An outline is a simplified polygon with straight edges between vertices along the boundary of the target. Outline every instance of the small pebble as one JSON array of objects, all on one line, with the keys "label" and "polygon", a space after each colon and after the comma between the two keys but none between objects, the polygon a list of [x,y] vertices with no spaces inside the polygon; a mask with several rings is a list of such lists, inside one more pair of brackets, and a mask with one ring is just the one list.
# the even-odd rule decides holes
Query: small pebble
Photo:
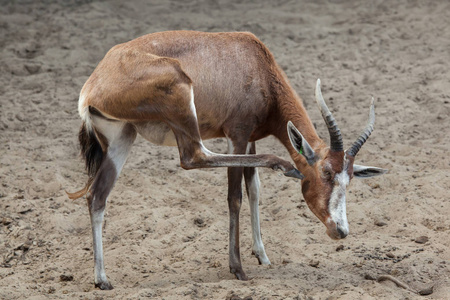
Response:
[{"label": "small pebble", "polygon": [[313,267],[318,268],[320,262],[317,260],[313,260],[311,261],[310,261],[309,265]]},{"label": "small pebble", "polygon": [[417,237],[415,240],[415,242],[421,244],[426,244],[424,243],[428,242],[429,238],[426,236],[419,236],[421,237]]},{"label": "small pebble", "polygon": [[388,224],[385,222],[380,220],[376,220],[378,221],[375,221],[375,225],[382,227],[382,226],[386,226]]},{"label": "small pebble", "polygon": [[336,249],[337,252],[340,251],[344,250],[344,245],[339,245]]},{"label": "small pebble", "polygon": [[226,300],[242,300],[242,298],[234,294],[234,292],[230,292],[232,293],[226,297]]},{"label": "small pebble", "polygon": [[74,280],[72,279],[74,279],[72,275],[67,275],[64,274],[60,275],[60,280],[65,282],[72,281]]},{"label": "small pebble", "polygon": [[192,241],[193,238],[190,236],[186,237],[183,237],[182,240],[184,242],[188,242]]},{"label": "small pebble", "polygon": [[221,267],[222,266],[220,261],[216,260],[216,261],[210,263],[210,267],[215,268]]},{"label": "small pebble", "polygon": [[433,292],[433,290],[434,286],[431,286],[431,287],[420,290],[418,293],[423,296],[432,294]]},{"label": "small pebble", "polygon": [[395,255],[393,253],[389,252],[385,254],[387,255],[386,256],[390,258],[395,258]]},{"label": "small pebble", "polygon": [[13,220],[12,219],[8,217],[4,217],[4,219],[3,217],[1,223],[6,226],[7,225],[11,224]]},{"label": "small pebble", "polygon": [[194,220],[194,224],[198,226],[198,227],[202,227],[206,226],[206,224],[202,218],[197,218]]},{"label": "small pebble", "polygon": [[35,74],[39,72],[41,68],[41,66],[37,65],[25,65],[25,69],[31,74]]}]

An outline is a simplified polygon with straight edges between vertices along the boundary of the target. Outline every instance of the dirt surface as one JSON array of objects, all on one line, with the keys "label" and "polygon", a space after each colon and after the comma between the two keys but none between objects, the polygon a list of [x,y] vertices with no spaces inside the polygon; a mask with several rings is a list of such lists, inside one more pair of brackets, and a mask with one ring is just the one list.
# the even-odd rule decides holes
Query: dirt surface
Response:
[{"label": "dirt surface", "polygon": [[[128,299],[142,298],[169,299],[235,299],[249,297],[255,299],[450,299],[450,202],[448,198],[450,161],[450,88],[450,5],[448,1],[263,1],[251,4],[244,1],[36,1],[3,1],[0,13],[0,299],[98,299],[105,298]],[[385,176],[364,180],[354,179],[347,196],[350,234],[345,240],[334,242],[325,233],[325,228],[309,210],[302,198],[299,182],[270,170],[261,169],[262,193],[261,207],[263,239],[272,266],[260,266],[251,253],[251,233],[248,204],[243,206],[241,218],[241,250],[244,269],[251,280],[243,283],[234,279],[228,268],[228,222],[226,169],[184,171],[180,166],[176,148],[157,147],[139,137],[107,205],[104,239],[106,269],[115,290],[101,291],[94,288],[90,221],[84,200],[70,201],[63,190],[73,191],[83,186],[87,178],[80,158],[77,137],[80,121],[77,111],[79,90],[104,54],[114,45],[148,33],[176,29],[188,29],[206,31],[252,31],[269,47],[303,100],[320,135],[327,140],[327,132],[314,102],[313,93],[316,79],[321,78],[324,95],[340,126],[347,146],[355,139],[366,122],[370,97],[375,96],[377,119],[374,133],[358,155],[356,162],[391,169]],[[257,143],[258,153],[272,153],[288,159],[288,153],[275,138],[268,138]],[[416,291],[434,287],[430,296],[420,296],[384,279],[389,274]],[[222,153],[226,151],[226,140],[207,141],[207,147]]]}]

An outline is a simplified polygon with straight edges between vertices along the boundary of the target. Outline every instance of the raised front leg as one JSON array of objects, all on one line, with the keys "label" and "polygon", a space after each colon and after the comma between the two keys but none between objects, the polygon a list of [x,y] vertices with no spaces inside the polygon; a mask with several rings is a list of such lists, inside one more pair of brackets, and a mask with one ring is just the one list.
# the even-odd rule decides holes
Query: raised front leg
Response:
[{"label": "raised front leg", "polygon": [[164,113],[168,119],[166,121],[174,133],[177,143],[179,149],[181,166],[186,169],[224,167],[267,167],[276,170],[282,170],[286,176],[302,179],[303,175],[289,162],[274,155],[265,154],[259,155],[245,155],[245,144],[243,152],[228,155],[213,153],[204,147],[200,134],[194,101],[194,96],[192,86],[189,86],[190,92],[188,93],[187,86],[179,86],[183,92],[179,92],[181,96],[175,106],[168,105],[163,107]]},{"label": "raised front leg", "polygon": [[[260,181],[258,172],[257,168],[247,167],[244,170],[244,176],[246,185],[246,189],[248,197],[250,208],[251,219],[252,233],[252,253],[258,260],[260,264],[269,265],[270,261],[267,256],[265,250],[262,240],[261,235],[259,209],[260,185]],[[256,154],[255,143],[251,142],[247,150],[247,153],[252,154]]]}]

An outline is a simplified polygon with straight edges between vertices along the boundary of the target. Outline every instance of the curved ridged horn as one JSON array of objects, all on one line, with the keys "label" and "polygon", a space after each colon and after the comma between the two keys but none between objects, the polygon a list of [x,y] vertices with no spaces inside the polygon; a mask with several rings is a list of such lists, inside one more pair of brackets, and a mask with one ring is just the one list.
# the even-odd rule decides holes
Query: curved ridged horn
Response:
[{"label": "curved ridged horn", "polygon": [[333,151],[343,151],[343,142],[340,130],[335,119],[332,115],[325,102],[322,95],[320,87],[320,78],[317,81],[315,93],[316,101],[318,105],[322,115],[327,125],[330,137],[330,149]]},{"label": "curved ridged horn", "polygon": [[364,130],[354,143],[351,148],[350,148],[345,152],[349,155],[355,157],[358,152],[361,148],[362,146],[367,140],[372,132],[374,128],[373,128],[375,120],[374,99],[372,96],[369,115],[369,120]]}]

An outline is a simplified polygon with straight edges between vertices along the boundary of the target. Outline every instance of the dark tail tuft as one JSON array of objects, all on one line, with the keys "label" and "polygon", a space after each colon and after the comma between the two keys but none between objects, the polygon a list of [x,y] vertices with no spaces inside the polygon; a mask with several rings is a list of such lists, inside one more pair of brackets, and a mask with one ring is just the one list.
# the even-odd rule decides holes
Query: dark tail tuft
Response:
[{"label": "dark tail tuft", "polygon": [[88,191],[90,187],[103,160],[103,151],[101,146],[94,132],[89,132],[84,121],[79,132],[79,141],[81,149],[81,154],[85,161],[86,169],[88,173],[89,178],[84,188],[78,191],[73,193],[69,193],[66,191],[69,197],[73,200],[77,199],[85,195]]},{"label": "dark tail tuft", "polygon": [[95,135],[94,132],[88,132],[88,130],[84,121],[79,132],[79,141],[81,149],[81,154],[85,161],[86,169],[88,173],[89,177],[95,177],[96,174],[103,160],[103,151],[100,144]]}]

